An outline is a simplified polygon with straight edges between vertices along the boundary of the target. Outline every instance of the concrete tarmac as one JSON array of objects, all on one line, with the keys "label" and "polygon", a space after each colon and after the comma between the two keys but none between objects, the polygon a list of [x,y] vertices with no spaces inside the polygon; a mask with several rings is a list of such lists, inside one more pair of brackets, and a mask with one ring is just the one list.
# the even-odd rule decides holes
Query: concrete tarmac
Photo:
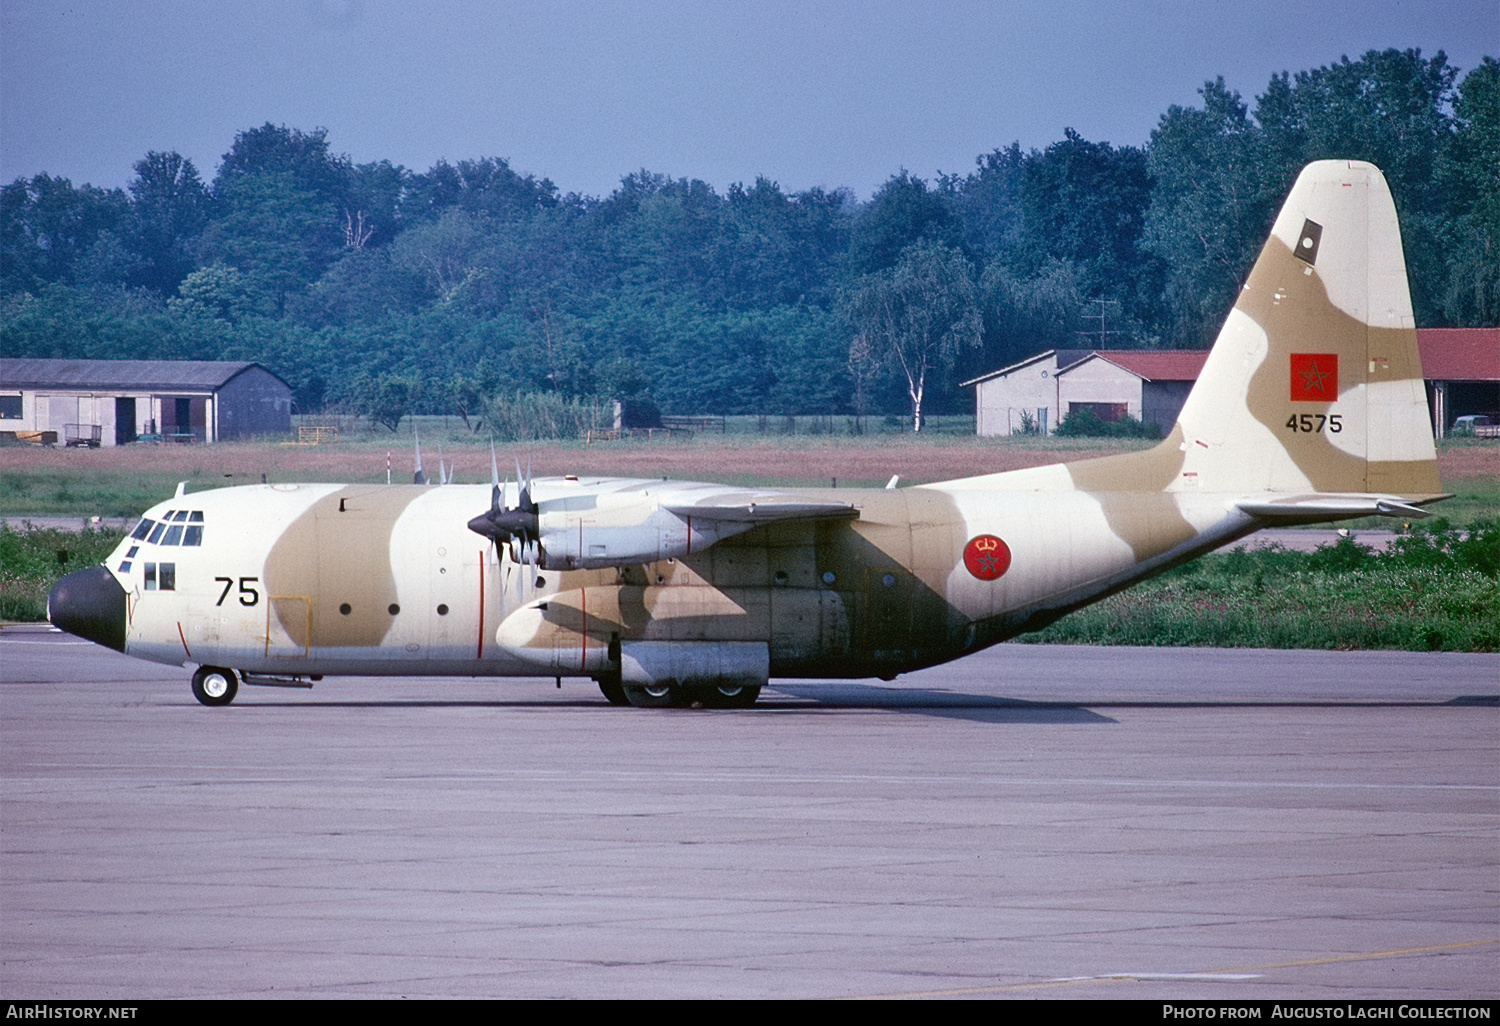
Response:
[{"label": "concrete tarmac", "polygon": [[243,687],[234,706],[205,709],[190,696],[187,671],[138,662],[54,632],[8,629],[0,637],[0,995],[10,999],[274,997],[781,998],[930,997],[1495,1000],[1500,981],[1500,657],[1481,655],[1005,646],[891,683],[774,682],[757,709],[736,712],[611,708],[588,681],[329,678],[310,692]]}]

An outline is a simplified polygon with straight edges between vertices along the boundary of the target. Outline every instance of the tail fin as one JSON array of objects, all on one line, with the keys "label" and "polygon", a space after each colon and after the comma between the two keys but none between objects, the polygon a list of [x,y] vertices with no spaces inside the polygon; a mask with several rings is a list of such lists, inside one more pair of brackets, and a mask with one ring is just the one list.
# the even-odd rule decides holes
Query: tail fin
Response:
[{"label": "tail fin", "polygon": [[1171,434],[1184,453],[1182,474],[1171,488],[1243,493],[1377,493],[1430,499],[1440,488],[1396,211],[1383,175],[1371,163],[1321,160],[1307,166],[1299,176]]}]

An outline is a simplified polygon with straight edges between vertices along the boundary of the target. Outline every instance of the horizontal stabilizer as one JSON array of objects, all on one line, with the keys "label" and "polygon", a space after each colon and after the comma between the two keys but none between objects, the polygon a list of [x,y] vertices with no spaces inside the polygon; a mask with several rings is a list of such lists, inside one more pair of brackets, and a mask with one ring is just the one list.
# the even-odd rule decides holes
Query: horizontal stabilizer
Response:
[{"label": "horizontal stabilizer", "polygon": [[[1262,520],[1306,523],[1371,516],[1382,516],[1406,519],[1423,519],[1433,515],[1430,511],[1393,497],[1367,494],[1316,494],[1272,499],[1268,501],[1248,501],[1237,503],[1237,508],[1249,515]],[[1436,501],[1450,496],[1434,496],[1421,501]]]}]

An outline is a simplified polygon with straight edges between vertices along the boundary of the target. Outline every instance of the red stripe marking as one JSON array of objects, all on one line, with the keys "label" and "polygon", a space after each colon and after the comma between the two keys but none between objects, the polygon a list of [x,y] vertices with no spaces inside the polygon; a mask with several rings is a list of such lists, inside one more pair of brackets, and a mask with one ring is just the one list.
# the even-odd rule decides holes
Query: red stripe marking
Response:
[{"label": "red stripe marking", "polygon": [[487,566],[487,550],[481,548],[480,555],[479,572],[480,576],[479,583],[479,617],[477,650],[476,659],[482,659],[485,628],[485,582]]},{"label": "red stripe marking", "polygon": [[177,627],[180,639],[185,652],[190,660],[193,658],[187,644],[181,623],[177,621]]}]

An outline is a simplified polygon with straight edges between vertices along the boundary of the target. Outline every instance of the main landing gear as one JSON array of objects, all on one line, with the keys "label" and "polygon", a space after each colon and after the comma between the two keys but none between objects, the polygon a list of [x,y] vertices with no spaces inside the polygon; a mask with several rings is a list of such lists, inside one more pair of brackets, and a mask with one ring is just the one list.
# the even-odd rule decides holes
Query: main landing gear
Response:
[{"label": "main landing gear", "polygon": [[629,705],[641,708],[664,708],[687,707],[725,709],[749,708],[755,704],[761,694],[761,685],[707,685],[687,686],[663,684],[623,684],[618,675],[607,675],[597,678],[600,691],[612,705]]},{"label": "main landing gear", "polygon": [[232,669],[200,665],[192,677],[192,690],[195,697],[200,703],[210,706],[229,705],[236,696],[238,688],[238,678]]}]

